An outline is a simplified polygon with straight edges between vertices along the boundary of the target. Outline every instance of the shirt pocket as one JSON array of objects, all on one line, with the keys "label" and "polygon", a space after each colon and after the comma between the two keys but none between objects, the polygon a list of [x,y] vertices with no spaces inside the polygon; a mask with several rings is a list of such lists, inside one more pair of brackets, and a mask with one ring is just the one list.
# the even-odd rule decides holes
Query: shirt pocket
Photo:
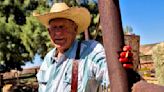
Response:
[{"label": "shirt pocket", "polygon": [[65,73],[64,79],[63,82],[67,84],[70,84],[71,86],[71,74]]},{"label": "shirt pocket", "polygon": [[[68,74],[67,73],[65,74],[63,82],[65,83],[63,84],[70,85],[71,85],[72,79],[72,72]],[[80,85],[82,81],[82,76],[79,71],[78,76],[78,85]]]},{"label": "shirt pocket", "polygon": [[69,74],[66,73],[63,80],[63,92],[70,92],[71,90],[71,74],[67,75]]}]

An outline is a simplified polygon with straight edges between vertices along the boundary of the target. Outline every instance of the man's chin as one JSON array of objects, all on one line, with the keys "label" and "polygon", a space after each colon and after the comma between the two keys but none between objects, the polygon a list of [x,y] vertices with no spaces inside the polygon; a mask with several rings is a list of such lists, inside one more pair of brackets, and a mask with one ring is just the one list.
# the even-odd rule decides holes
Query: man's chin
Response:
[{"label": "man's chin", "polygon": [[56,45],[55,43],[55,47],[58,49],[60,49],[60,50],[65,48],[64,45]]},{"label": "man's chin", "polygon": [[55,47],[58,48],[63,48],[63,45],[55,44]]}]

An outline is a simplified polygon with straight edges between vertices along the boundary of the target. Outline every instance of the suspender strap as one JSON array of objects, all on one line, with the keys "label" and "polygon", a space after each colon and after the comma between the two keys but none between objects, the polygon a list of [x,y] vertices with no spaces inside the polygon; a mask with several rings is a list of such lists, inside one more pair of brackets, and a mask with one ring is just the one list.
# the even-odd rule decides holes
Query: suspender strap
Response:
[{"label": "suspender strap", "polygon": [[78,86],[78,61],[75,61],[80,58],[80,46],[81,42],[79,40],[78,45],[78,47],[77,48],[75,60],[73,61],[72,74],[71,87],[71,92],[77,92]]},{"label": "suspender strap", "polygon": [[80,46],[81,42],[82,41],[78,41],[78,47],[77,45],[76,55],[75,59],[80,59],[80,48],[81,44]]},{"label": "suspender strap", "polygon": [[73,62],[72,73],[72,77],[71,88],[71,92],[77,92],[78,84],[78,61],[74,60]]}]

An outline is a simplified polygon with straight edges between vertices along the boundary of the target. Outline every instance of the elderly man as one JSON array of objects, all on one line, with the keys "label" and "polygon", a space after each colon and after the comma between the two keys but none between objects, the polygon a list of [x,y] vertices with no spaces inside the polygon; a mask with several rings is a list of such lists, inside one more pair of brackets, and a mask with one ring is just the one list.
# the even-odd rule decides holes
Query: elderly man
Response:
[{"label": "elderly man", "polygon": [[[55,48],[48,52],[44,59],[44,62],[43,62],[37,75],[37,77],[39,85],[39,92],[78,92],[98,92],[101,86],[107,88],[109,84],[108,74],[106,60],[105,53],[104,49],[102,45],[96,41],[92,40],[86,41],[80,41],[76,40],[76,35],[82,32],[87,29],[90,24],[91,19],[89,11],[85,8],[79,7],[69,7],[64,3],[55,3],[52,7],[49,13],[41,15],[38,14],[34,15],[41,23],[47,27],[51,40],[52,44],[53,44]],[[126,45],[125,51],[120,54],[120,61],[126,69],[127,68],[132,68],[132,62],[127,58],[128,54],[125,52],[129,50]],[[127,64],[124,62],[128,62]]]},{"label": "elderly man", "polygon": [[[88,41],[83,41],[81,42],[75,39],[77,34],[81,33],[82,32],[87,29],[87,28],[90,24],[91,19],[90,14],[86,8],[73,7],[69,7],[64,3],[55,3],[52,7],[49,13],[42,15],[35,15],[40,22],[48,28],[49,36],[50,34],[51,41],[55,48],[50,51],[45,57],[43,62],[37,75],[37,77],[39,85],[39,92],[69,92],[72,90],[74,90],[74,86],[77,86],[77,88],[78,92],[96,92],[98,88],[100,85],[108,87],[107,86],[109,83],[108,79],[108,75],[106,62],[104,50],[103,46],[99,43],[95,41],[92,40]],[[79,66],[77,70],[77,74],[72,74],[72,68],[74,65],[73,61],[74,62],[78,63]],[[76,79],[72,79],[73,75],[78,76],[78,80]],[[73,82],[77,82],[74,80],[77,80],[78,86],[73,84],[71,83]],[[76,63],[75,66],[77,65]]]}]

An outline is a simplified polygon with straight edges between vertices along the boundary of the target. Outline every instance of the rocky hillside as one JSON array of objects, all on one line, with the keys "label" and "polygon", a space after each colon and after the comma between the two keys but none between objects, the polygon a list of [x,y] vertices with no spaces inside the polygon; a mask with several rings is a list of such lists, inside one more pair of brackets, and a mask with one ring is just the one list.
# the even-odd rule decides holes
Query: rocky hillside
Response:
[{"label": "rocky hillside", "polygon": [[157,44],[159,43],[154,43],[156,44],[152,44],[140,45],[140,54],[143,55],[152,55],[152,48]]}]

